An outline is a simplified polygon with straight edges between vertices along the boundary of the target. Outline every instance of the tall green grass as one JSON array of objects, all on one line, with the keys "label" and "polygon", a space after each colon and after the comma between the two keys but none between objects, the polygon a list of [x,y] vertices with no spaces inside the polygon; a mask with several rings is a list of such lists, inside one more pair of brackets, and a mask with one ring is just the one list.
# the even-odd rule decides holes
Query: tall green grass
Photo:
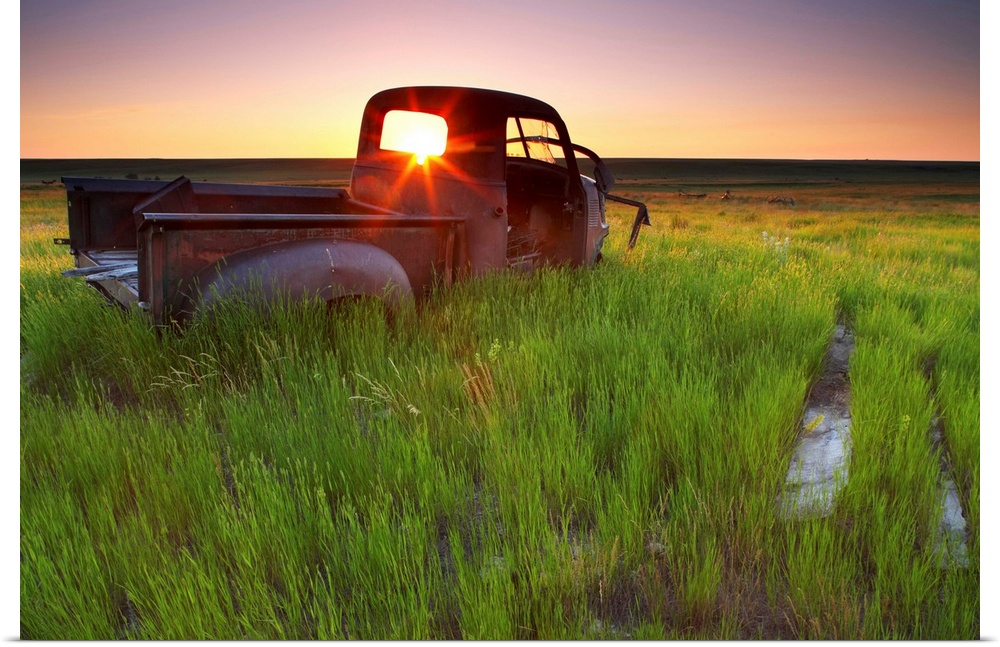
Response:
[{"label": "tall green grass", "polygon": [[[531,276],[497,275],[458,285],[390,318],[371,302],[350,304],[331,315],[322,303],[288,304],[265,316],[249,304],[233,303],[179,335],[152,331],[140,315],[106,307],[94,292],[58,274],[72,263],[47,241],[65,234],[61,197],[46,191],[23,193],[21,239],[21,635],[25,638],[259,639],[788,638],[975,638],[979,632],[979,205],[952,205],[944,212],[895,198],[894,206],[813,202],[792,208],[754,202],[684,202],[669,193],[646,192],[655,220],[631,255],[623,252],[629,212],[615,210],[604,262],[593,271],[545,270]],[[805,401],[838,320],[852,327],[858,344],[851,366],[853,448],[850,477],[832,517],[809,521],[785,521],[776,506],[799,430]],[[969,566],[942,570],[934,541],[942,463],[958,486],[969,528]],[[944,442],[936,447],[927,432],[933,416],[942,418]]]}]

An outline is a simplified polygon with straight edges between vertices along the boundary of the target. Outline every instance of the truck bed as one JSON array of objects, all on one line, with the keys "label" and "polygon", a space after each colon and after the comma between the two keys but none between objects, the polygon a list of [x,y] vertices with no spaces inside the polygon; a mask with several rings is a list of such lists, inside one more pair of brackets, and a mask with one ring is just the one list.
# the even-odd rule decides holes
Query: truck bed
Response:
[{"label": "truck bed", "polygon": [[135,210],[211,211],[221,213],[259,213],[275,210],[279,207],[307,213],[335,213],[343,211],[350,198],[344,189],[301,187],[154,181],[67,177],[62,179],[68,190],[71,251],[75,257],[75,268],[63,273],[67,276],[84,277],[87,282],[110,299],[126,306],[140,301],[139,255],[136,230],[143,217]]},{"label": "truck bed", "polygon": [[[368,245],[393,258],[408,283],[407,288],[422,296],[437,280],[449,284],[467,264],[464,217],[404,214],[355,200],[341,189],[196,183],[181,177],[171,183],[106,179],[66,178],[71,251],[76,267],[63,274],[83,278],[112,302],[147,310],[158,325],[189,316],[195,306],[195,295],[202,280],[210,280],[214,266],[255,250],[273,250],[290,242],[320,239],[349,246]],[[289,266],[286,272],[316,271]],[[357,263],[365,263],[370,256],[357,256]]]}]

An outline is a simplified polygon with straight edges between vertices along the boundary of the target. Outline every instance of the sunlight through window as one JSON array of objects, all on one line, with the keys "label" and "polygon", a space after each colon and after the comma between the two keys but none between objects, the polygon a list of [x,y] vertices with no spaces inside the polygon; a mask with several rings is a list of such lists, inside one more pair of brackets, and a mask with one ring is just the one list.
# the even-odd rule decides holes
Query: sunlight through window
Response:
[{"label": "sunlight through window", "polygon": [[421,165],[425,163],[428,156],[439,156],[445,151],[448,128],[445,119],[438,115],[412,111],[394,110],[387,113],[384,119],[380,147],[385,150],[412,153],[416,158],[416,162]]}]

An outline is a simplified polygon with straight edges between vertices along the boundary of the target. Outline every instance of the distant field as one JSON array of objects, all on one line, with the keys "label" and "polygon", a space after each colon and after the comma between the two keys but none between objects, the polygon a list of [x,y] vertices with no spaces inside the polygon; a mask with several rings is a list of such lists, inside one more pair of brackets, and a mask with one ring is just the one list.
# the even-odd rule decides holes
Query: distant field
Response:
[{"label": "distant field", "polygon": [[[391,319],[364,302],[330,315],[323,303],[292,305],[264,317],[237,302],[180,335],[157,333],[139,314],[108,307],[79,280],[60,276],[73,260],[51,239],[66,236],[65,192],[50,180],[72,175],[171,179],[347,185],[350,160],[22,160],[20,247],[20,638],[31,639],[974,639],[980,636],[980,223],[979,164],[690,160],[611,160],[620,194],[647,201],[652,222],[631,254],[625,251],[632,210],[612,204],[603,262],[592,271],[545,270],[532,275],[500,274],[458,285]],[[851,438],[828,515],[788,515],[783,505],[799,442],[824,426],[806,403],[829,388],[849,400]],[[853,340],[846,372],[827,359],[840,330]],[[944,502],[959,503],[964,524],[948,531]]]},{"label": "distant field", "polygon": [[[853,184],[869,185],[944,186],[979,200],[979,163],[943,162],[738,160],[666,159],[608,159],[608,163],[616,178],[624,184],[656,187],[661,190],[684,190],[695,193],[702,189],[721,190],[738,187],[781,188],[841,188],[847,192]],[[133,172],[141,179],[159,177],[167,181],[183,174],[193,180],[345,185],[348,185],[353,159],[141,159],[55,160],[21,159],[21,183],[30,183],[57,180],[62,176],[103,177],[121,178]]]},{"label": "distant field", "polygon": [[346,186],[350,178],[353,159],[165,159],[29,160],[21,159],[21,183],[30,183],[57,180],[63,176],[123,178],[134,173],[139,179],[154,178],[171,180],[183,174],[194,181],[311,184],[326,184]]}]

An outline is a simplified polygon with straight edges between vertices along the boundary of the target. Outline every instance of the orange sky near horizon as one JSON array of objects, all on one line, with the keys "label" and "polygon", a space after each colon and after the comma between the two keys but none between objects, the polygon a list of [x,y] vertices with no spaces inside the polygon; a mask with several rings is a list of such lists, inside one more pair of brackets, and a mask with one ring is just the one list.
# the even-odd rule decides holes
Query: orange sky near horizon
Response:
[{"label": "orange sky near horizon", "polygon": [[453,0],[344,2],[292,0],[282,2],[110,0],[33,0],[20,5],[20,152],[21,158],[354,157],[363,103],[377,90],[403,85],[471,85],[527,94],[551,103],[563,116],[575,141],[607,157],[980,160],[980,3],[966,0],[758,0],[559,2],[513,0],[503,3],[475,3]]}]

